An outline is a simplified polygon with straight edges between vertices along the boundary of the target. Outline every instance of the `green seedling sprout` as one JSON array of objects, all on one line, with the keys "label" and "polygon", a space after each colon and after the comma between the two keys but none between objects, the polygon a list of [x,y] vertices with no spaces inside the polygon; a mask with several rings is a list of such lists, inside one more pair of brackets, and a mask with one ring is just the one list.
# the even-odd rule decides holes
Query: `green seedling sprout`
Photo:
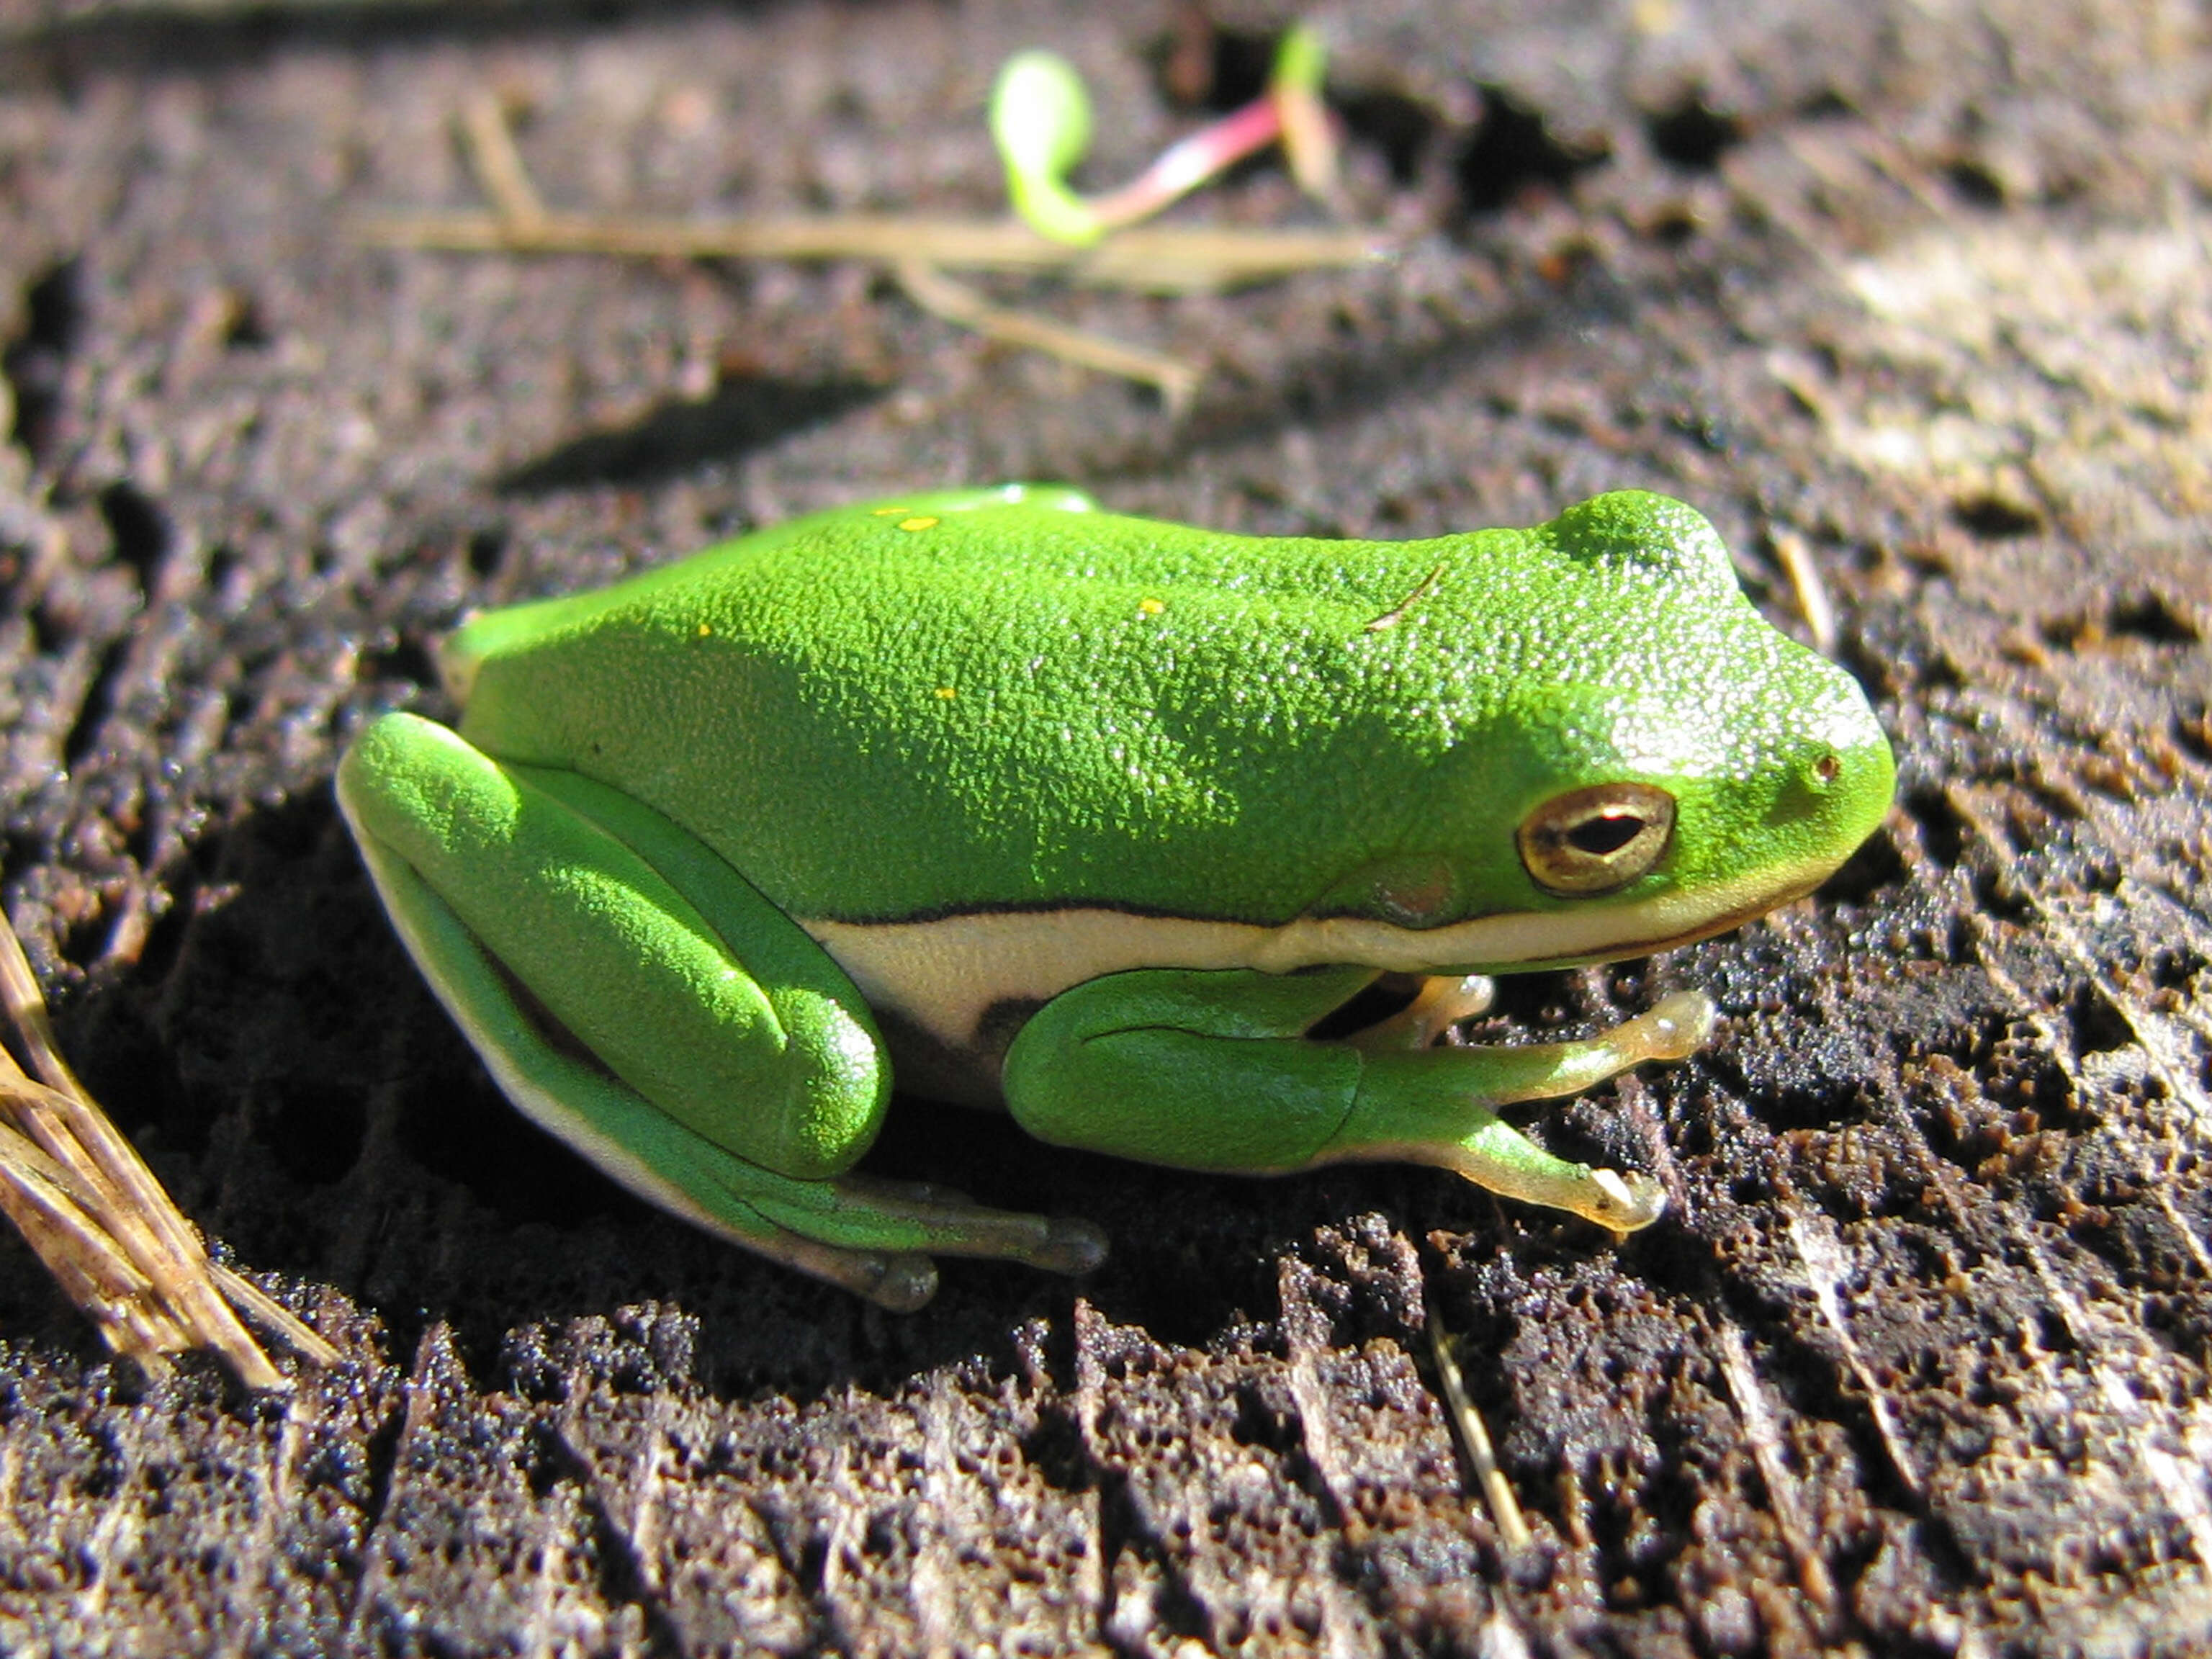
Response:
[{"label": "green seedling sprout", "polygon": [[1278,46],[1266,99],[1276,112],[1288,166],[1301,191],[1324,202],[1334,197],[1337,185],[1338,131],[1322,96],[1327,65],[1327,50],[1317,30],[1306,24],[1292,26]]},{"label": "green seedling sprout", "polygon": [[1006,170],[1010,197],[1017,213],[1041,234],[1054,240],[1079,246],[1097,241],[1105,230],[1093,209],[1069,187],[1065,178],[1088,150],[1091,130],[1091,103],[1080,76],[1065,58],[1045,50],[1019,52],[1002,66],[988,109],[990,130]]},{"label": "green seedling sprout", "polygon": [[1105,195],[1086,199],[1073,190],[1066,178],[1087,151],[1091,128],[1091,104],[1080,77],[1066,60],[1042,49],[1018,52],[1001,70],[990,105],[990,128],[1006,173],[1010,198],[1018,215],[1041,234],[1065,244],[1086,246],[1115,229],[1142,221],[1270,143],[1282,143],[1295,180],[1310,194],[1327,198],[1335,187],[1336,134],[1321,94],[1327,54],[1317,31],[1302,24],[1289,31],[1278,48],[1268,88],[1261,98],[1172,145],[1133,181]]}]

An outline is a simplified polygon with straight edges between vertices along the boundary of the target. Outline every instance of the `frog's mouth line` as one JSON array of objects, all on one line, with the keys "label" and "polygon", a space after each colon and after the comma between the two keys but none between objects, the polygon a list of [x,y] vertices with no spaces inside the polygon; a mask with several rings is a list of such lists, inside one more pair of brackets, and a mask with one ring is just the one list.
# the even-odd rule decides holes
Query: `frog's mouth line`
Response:
[{"label": "frog's mouth line", "polygon": [[1289,972],[1316,966],[1360,965],[1415,975],[1528,971],[1645,955],[1723,933],[1814,890],[1835,867],[1829,860],[1708,888],[1695,896],[1675,893],[1626,908],[1500,913],[1421,932],[1364,917],[1304,917],[1277,926],[1133,913],[1101,907],[966,912],[912,921],[872,923],[799,918],[800,925],[841,964],[872,1006],[896,1012],[954,1049],[966,1050],[985,1012],[1009,1000],[1040,1002],[1099,975],[1146,967]]},{"label": "frog's mouth line", "polygon": [[[1687,930],[1647,939],[1625,938],[1597,960],[1614,961],[1656,954],[1724,933],[1815,891],[1831,871],[1826,869],[1797,886],[1784,888],[1735,911],[1717,915]],[[1532,960],[1469,971],[1537,971],[1547,968],[1583,965],[1592,958],[1577,957],[1553,962]]]}]

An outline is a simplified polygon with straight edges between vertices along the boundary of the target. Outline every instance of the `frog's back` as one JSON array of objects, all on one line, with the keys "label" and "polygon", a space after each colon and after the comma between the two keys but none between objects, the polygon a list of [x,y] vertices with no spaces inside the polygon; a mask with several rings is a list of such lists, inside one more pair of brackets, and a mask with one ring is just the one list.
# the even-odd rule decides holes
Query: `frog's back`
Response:
[{"label": "frog's back", "polygon": [[1613,623],[1577,638],[1574,562],[1543,558],[1541,532],[1493,531],[1408,544],[1249,538],[1139,520],[1014,506],[939,514],[894,506],[832,514],[729,544],[606,592],[492,615],[457,636],[470,681],[465,734],[502,759],[573,767],[650,803],[697,833],[793,914],[872,921],[973,908],[1084,903],[1277,921],[1410,828],[1423,807],[1419,783],[1447,750],[1492,720],[1535,648],[1559,677],[1603,672],[1622,647]]}]

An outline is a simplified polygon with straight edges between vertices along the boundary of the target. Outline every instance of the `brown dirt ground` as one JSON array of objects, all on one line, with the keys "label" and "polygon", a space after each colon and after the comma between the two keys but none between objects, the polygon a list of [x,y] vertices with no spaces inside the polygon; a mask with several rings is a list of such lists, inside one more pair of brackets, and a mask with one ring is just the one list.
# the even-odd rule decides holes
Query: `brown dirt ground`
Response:
[{"label": "brown dirt ground", "polygon": [[[981,99],[1006,49],[1056,43],[1099,88],[1109,179],[1250,80],[1283,8],[935,4],[155,7],[0,2],[0,752],[9,900],[85,1072],[193,1216],[348,1353],[289,1398],[248,1396],[202,1362],[152,1384],[112,1362],[21,1248],[0,1245],[0,1648],[19,1654],[1044,1653],[2160,1655],[2212,1652],[2212,1170],[2211,810],[2212,44],[2202,8],[2111,0],[1329,3],[1356,210],[1406,238],[1395,263],[1192,301],[1006,287],[1002,297],[1216,365],[1194,411],[953,331],[865,271],[367,252],[342,234],[356,208],[472,201],[451,119],[486,86],[522,106],[521,149],[550,199],[590,209],[995,211]],[[957,1264],[928,1311],[887,1317],[714,1243],[629,1200],[507,1111],[410,974],[336,823],[327,782],[347,734],[377,708],[439,706],[425,646],[468,606],[598,580],[788,513],[929,482],[1073,477],[1122,507],[1238,529],[1397,536],[1537,518],[1601,487],[1665,489],[1715,517],[1768,613],[1802,629],[1784,550],[1813,561],[1902,756],[1901,802],[1885,832],[1811,902],[1660,961],[1514,982],[1486,1035],[1589,1028],[1675,986],[1711,987],[1729,1018],[1708,1054],[1533,1118],[1553,1144],[1656,1172],[1676,1207],[1627,1245],[1419,1170],[1343,1170],[1273,1184],[1182,1176],[1040,1150],[1002,1123],[903,1106],[872,1165],[1105,1223],[1118,1251],[1086,1282]],[[1422,1331],[1431,1310],[1452,1332],[1536,1541],[1508,1550],[1457,1466]],[[1307,213],[1264,164],[1180,216],[1267,224]]]}]

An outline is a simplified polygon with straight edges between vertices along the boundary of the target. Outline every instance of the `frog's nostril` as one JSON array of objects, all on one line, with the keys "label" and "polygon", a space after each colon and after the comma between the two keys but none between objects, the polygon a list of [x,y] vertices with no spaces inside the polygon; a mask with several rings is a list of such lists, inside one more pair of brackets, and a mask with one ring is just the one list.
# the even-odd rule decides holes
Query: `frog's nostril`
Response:
[{"label": "frog's nostril", "polygon": [[1813,769],[1818,779],[1824,783],[1832,783],[1841,774],[1844,766],[1840,757],[1831,752],[1822,756],[1815,763]]}]

